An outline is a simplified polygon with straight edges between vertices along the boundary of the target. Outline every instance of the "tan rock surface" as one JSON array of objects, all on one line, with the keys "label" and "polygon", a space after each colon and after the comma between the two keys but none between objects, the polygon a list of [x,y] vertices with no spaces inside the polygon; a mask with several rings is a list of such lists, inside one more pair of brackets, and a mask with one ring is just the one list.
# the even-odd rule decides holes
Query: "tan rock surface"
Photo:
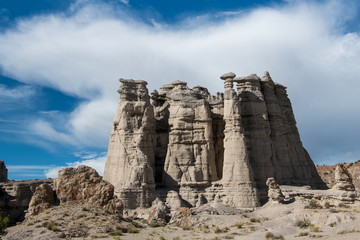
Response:
[{"label": "tan rock surface", "polygon": [[122,213],[122,204],[120,200],[114,195],[114,188],[111,184],[106,181],[102,180],[102,177],[97,173],[95,169],[87,166],[82,165],[75,168],[65,168],[60,170],[58,174],[58,178],[54,182],[54,186],[57,197],[61,204],[72,202],[83,203],[90,204],[96,206],[102,206],[106,209],[114,213]]},{"label": "tan rock surface", "polygon": [[55,204],[56,200],[55,192],[51,186],[45,183],[36,187],[36,189],[33,195],[29,204],[28,213],[28,215],[36,215],[42,212],[43,212],[51,207]]}]

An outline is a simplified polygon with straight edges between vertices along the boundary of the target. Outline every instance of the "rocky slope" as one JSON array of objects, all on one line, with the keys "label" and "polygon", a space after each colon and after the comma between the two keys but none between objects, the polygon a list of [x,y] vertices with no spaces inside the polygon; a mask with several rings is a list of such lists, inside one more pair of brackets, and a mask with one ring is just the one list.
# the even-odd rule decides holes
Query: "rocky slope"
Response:
[{"label": "rocky slope", "polygon": [[[335,165],[324,165],[320,166],[316,166],[316,168],[319,174],[322,179],[327,185],[330,188],[334,186],[335,184]],[[345,163],[344,166],[350,174],[351,174],[353,183],[356,189],[360,190],[360,161],[358,161],[354,163]]]}]

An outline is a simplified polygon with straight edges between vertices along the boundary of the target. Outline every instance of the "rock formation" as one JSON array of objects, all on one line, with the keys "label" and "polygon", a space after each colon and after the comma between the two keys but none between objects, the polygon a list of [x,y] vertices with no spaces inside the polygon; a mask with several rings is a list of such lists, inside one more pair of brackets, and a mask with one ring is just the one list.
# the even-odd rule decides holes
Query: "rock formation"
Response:
[{"label": "rock formation", "polygon": [[[167,202],[177,196],[176,204],[178,208],[184,206],[191,207],[213,202],[215,197],[225,205],[235,207],[254,207],[267,200],[267,179],[273,177],[279,184],[310,185],[314,187],[325,187],[317,172],[311,159],[302,145],[291,105],[284,86],[273,82],[268,72],[265,72],[265,77],[260,78],[254,74],[246,77],[238,77],[233,73],[228,73],[221,76],[225,88],[224,92],[211,95],[206,88],[199,86],[190,89],[185,82],[177,81],[162,86],[159,92],[155,90],[151,93],[151,103],[145,81],[120,79],[121,85],[119,89],[120,100],[111,133],[104,178],[115,186],[115,192],[127,208],[146,207],[156,198]],[[236,82],[236,91],[233,89]]]},{"label": "rock formation", "polygon": [[44,179],[40,180],[35,180],[13,181],[9,181],[5,183],[0,183],[0,209],[5,216],[9,215],[10,220],[10,224],[23,220],[25,216],[25,212],[28,208],[32,197],[37,187],[42,184],[47,184],[52,185],[53,181],[52,179]]},{"label": "rock formation", "polygon": [[75,168],[64,168],[60,170],[58,174],[58,178],[54,182],[54,187],[56,194],[57,199],[60,201],[60,204],[71,202],[82,203],[93,205],[100,206],[113,213],[122,213],[122,203],[114,194],[114,189],[113,185],[103,180],[101,176],[99,176],[95,169],[87,166],[82,165]]},{"label": "rock formation", "polygon": [[2,162],[0,159],[0,182],[4,182],[8,181],[8,171],[3,160]]},{"label": "rock formation", "polygon": [[155,222],[162,223],[166,223],[169,219],[169,208],[158,198],[157,198],[153,201],[152,205],[152,209],[147,220],[149,224],[150,223],[151,224]]},{"label": "rock formation", "polygon": [[271,177],[267,179],[266,184],[267,185],[269,189],[268,190],[268,195],[269,199],[273,200],[274,201],[278,201],[276,202],[282,203],[284,202],[285,196],[283,195],[279,185],[275,182],[275,179]]},{"label": "rock formation", "polygon": [[331,188],[344,191],[354,191],[355,189],[355,188],[352,182],[352,177],[343,164],[337,164],[335,170],[335,180],[336,184]]},{"label": "rock formation", "polygon": [[155,136],[155,120],[153,107],[150,103],[150,98],[146,87],[147,83],[144,81],[139,81],[120,79],[121,85],[118,91],[120,95],[120,102],[118,106],[111,134],[107,159],[104,176],[104,180],[108,181],[114,185],[119,196],[123,201],[125,205],[130,207],[143,206],[147,207],[152,200],[149,195],[155,187],[154,154],[155,144],[154,140]]},{"label": "rock formation", "polygon": [[54,205],[56,201],[56,198],[55,193],[52,187],[48,184],[44,183],[36,187],[36,189],[33,195],[29,204],[28,213],[28,214],[32,215],[36,215],[48,209]]}]

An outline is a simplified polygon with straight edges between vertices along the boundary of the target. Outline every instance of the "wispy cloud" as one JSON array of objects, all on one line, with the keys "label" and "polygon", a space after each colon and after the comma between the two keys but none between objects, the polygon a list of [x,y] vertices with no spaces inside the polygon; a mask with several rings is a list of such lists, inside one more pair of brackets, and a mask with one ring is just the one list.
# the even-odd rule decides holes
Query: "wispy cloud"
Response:
[{"label": "wispy cloud", "polygon": [[[73,112],[66,116],[67,120],[59,129],[54,119],[36,119],[29,123],[29,131],[36,132],[39,139],[58,143],[106,148],[118,97],[116,90],[119,84],[116,79],[120,77],[148,80],[150,91],[166,83],[179,79],[186,81],[192,86],[199,84],[208,87],[212,93],[222,89],[222,82],[217,78],[225,72],[232,71],[239,75],[260,74],[267,69],[276,81],[288,86],[289,95],[292,100],[304,143],[316,160],[321,161],[326,158],[321,154],[331,148],[340,152],[351,152],[358,148],[359,136],[351,133],[360,132],[360,112],[355,110],[360,99],[359,93],[360,83],[357,79],[360,68],[360,37],[358,32],[344,32],[346,21],[358,13],[359,6],[356,1],[323,1],[316,3],[305,1],[296,1],[285,6],[269,8],[258,8],[242,13],[231,13],[215,22],[205,16],[193,16],[175,25],[145,23],[137,17],[123,9],[92,1],[79,1],[77,5],[73,5],[68,13],[46,15],[20,20],[15,28],[0,34],[0,65],[3,73],[25,83],[49,86],[66,93],[86,99]],[[338,144],[323,145],[329,139],[335,139]],[[347,145],[341,143],[346,138]]]},{"label": "wispy cloud", "polygon": [[45,178],[44,171],[50,169],[55,167],[51,165],[44,166],[46,165],[7,165],[8,172],[11,176],[16,178],[19,177],[22,179],[42,178]]},{"label": "wispy cloud", "polygon": [[58,178],[58,171],[66,167],[76,167],[80,165],[85,165],[89,166],[93,168],[101,175],[103,175],[105,165],[106,157],[106,152],[97,153],[95,152],[81,152],[73,154],[80,159],[74,162],[68,162],[64,166],[46,165],[7,165],[8,170],[12,177],[20,177],[23,179],[36,177],[37,178]]},{"label": "wispy cloud", "polygon": [[120,2],[128,6],[130,6],[130,1],[128,0],[119,0]]},{"label": "wispy cloud", "polygon": [[36,89],[34,87],[30,86],[21,86],[13,88],[10,88],[5,85],[1,84],[0,85],[0,99],[14,99],[27,98],[34,95],[36,93]]}]

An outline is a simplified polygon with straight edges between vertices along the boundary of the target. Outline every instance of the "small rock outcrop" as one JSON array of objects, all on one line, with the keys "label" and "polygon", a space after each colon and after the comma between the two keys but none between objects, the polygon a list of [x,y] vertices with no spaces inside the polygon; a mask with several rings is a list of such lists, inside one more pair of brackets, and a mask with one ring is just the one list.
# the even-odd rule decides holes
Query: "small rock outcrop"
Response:
[{"label": "small rock outcrop", "polygon": [[283,204],[285,197],[282,192],[279,185],[276,182],[274,178],[268,178],[266,182],[266,184],[268,187],[268,196],[272,201],[276,201]]},{"label": "small rock outcrop", "polygon": [[97,173],[95,169],[87,166],[82,165],[75,168],[65,168],[60,170],[58,174],[58,178],[54,180],[54,188],[58,199],[61,204],[72,202],[83,203],[93,205],[98,205],[103,207],[111,212],[116,213],[122,213],[122,204],[120,200],[114,195],[114,189],[113,185],[103,180],[101,176]]},{"label": "small rock outcrop", "polygon": [[48,184],[44,183],[36,187],[36,189],[33,195],[29,204],[28,213],[30,215],[36,215],[48,209],[53,206],[56,201],[56,198],[55,193],[52,187]]},{"label": "small rock outcrop", "polygon": [[41,180],[35,180],[13,181],[8,181],[5,183],[0,183],[0,209],[6,217],[8,214],[10,219],[10,224],[20,221],[24,220],[25,212],[28,208],[33,195],[36,190],[37,186],[43,184],[47,184],[51,186],[53,183],[53,179],[43,179]]},{"label": "small rock outcrop", "polygon": [[170,212],[168,207],[158,198],[157,198],[153,201],[152,206],[152,208],[149,216],[147,220],[149,224],[151,224],[155,222],[166,223],[169,219],[169,215],[168,215]]},{"label": "small rock outcrop", "polygon": [[0,160],[0,182],[7,182],[8,180],[8,171],[5,165],[4,161]]},{"label": "small rock outcrop", "polygon": [[220,195],[223,204],[230,207],[245,208],[253,208],[267,201],[268,187],[265,182],[272,177],[280,184],[295,185],[310,185],[316,188],[326,188],[318,174],[310,157],[302,145],[291,105],[284,86],[273,81],[268,72],[261,78],[254,74],[241,78],[230,72],[219,77],[224,81],[224,91],[212,96],[205,87],[197,86],[189,88],[186,82],[177,81],[161,86],[159,91],[153,90],[150,97],[144,80],[120,79],[121,85],[119,89],[120,100],[114,120],[110,138],[107,159],[103,178],[113,184],[115,193],[123,202],[126,208],[148,207],[157,197],[164,202],[177,194],[177,203],[170,207],[172,211],[184,206],[193,207],[213,202],[216,195]]},{"label": "small rock outcrop", "polygon": [[352,181],[352,177],[343,164],[337,164],[335,170],[335,184],[332,188],[337,190],[344,191],[355,191],[355,188]]}]

